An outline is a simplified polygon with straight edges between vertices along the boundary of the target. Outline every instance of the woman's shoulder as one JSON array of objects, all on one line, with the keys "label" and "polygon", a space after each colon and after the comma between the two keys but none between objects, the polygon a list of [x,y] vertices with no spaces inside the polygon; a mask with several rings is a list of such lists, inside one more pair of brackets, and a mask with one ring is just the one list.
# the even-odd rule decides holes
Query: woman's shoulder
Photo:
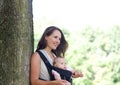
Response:
[{"label": "woman's shoulder", "polygon": [[32,55],[32,56],[39,57],[40,57],[39,52],[42,52],[44,50],[39,50],[35,51]]},{"label": "woman's shoulder", "polygon": [[38,52],[34,52],[31,57],[32,60],[40,60],[40,54],[39,56]]},{"label": "woman's shoulder", "polygon": [[38,52],[35,52],[31,55],[34,56],[39,56]]}]

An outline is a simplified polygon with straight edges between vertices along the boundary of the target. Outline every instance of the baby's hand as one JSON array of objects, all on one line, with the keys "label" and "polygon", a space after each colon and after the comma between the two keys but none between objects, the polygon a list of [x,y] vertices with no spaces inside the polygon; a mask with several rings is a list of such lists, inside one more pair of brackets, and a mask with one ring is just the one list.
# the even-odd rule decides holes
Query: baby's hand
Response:
[{"label": "baby's hand", "polygon": [[78,71],[73,71],[72,76],[74,78],[83,77],[83,76],[82,72]]}]

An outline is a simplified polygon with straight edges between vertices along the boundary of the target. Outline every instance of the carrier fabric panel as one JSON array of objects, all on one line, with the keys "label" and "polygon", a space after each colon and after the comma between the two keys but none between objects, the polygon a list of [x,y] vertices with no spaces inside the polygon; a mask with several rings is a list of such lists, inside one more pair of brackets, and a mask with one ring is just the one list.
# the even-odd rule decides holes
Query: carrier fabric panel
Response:
[{"label": "carrier fabric panel", "polygon": [[68,70],[65,70],[55,67],[52,68],[59,73],[61,77],[61,79],[64,79],[70,82],[72,82],[72,78],[71,75],[72,77],[72,72]]}]

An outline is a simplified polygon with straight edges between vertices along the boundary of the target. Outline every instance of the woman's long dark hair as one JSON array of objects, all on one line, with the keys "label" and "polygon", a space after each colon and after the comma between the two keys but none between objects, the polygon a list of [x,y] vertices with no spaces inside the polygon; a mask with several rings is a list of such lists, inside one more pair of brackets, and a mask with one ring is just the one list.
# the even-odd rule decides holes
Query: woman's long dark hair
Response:
[{"label": "woman's long dark hair", "polygon": [[46,29],[43,34],[39,42],[38,43],[36,52],[37,51],[41,49],[44,49],[47,45],[47,43],[45,39],[46,36],[50,36],[53,32],[54,30],[58,30],[61,34],[61,38],[59,46],[54,50],[51,51],[53,52],[57,55],[55,56],[64,56],[65,54],[66,49],[68,48],[68,44],[67,41],[66,41],[64,36],[62,32],[59,28],[54,26],[51,26],[47,28]]}]

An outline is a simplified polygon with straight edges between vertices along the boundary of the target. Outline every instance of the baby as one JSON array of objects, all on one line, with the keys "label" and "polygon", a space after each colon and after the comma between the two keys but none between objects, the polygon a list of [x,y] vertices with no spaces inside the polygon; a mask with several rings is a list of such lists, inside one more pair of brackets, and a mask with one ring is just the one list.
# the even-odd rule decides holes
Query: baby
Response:
[{"label": "baby", "polygon": [[[65,58],[61,57],[57,57],[54,59],[53,66],[61,69],[67,70],[72,72],[72,75],[74,75],[74,70],[73,72],[72,68],[67,67],[66,64]],[[59,73],[57,71],[53,70],[52,69],[52,74],[53,74],[56,80],[62,79],[61,78],[61,77]],[[79,74],[80,72],[80,76],[77,77],[83,77],[83,75],[80,71]],[[72,77],[72,76],[71,75],[71,77]]]}]

